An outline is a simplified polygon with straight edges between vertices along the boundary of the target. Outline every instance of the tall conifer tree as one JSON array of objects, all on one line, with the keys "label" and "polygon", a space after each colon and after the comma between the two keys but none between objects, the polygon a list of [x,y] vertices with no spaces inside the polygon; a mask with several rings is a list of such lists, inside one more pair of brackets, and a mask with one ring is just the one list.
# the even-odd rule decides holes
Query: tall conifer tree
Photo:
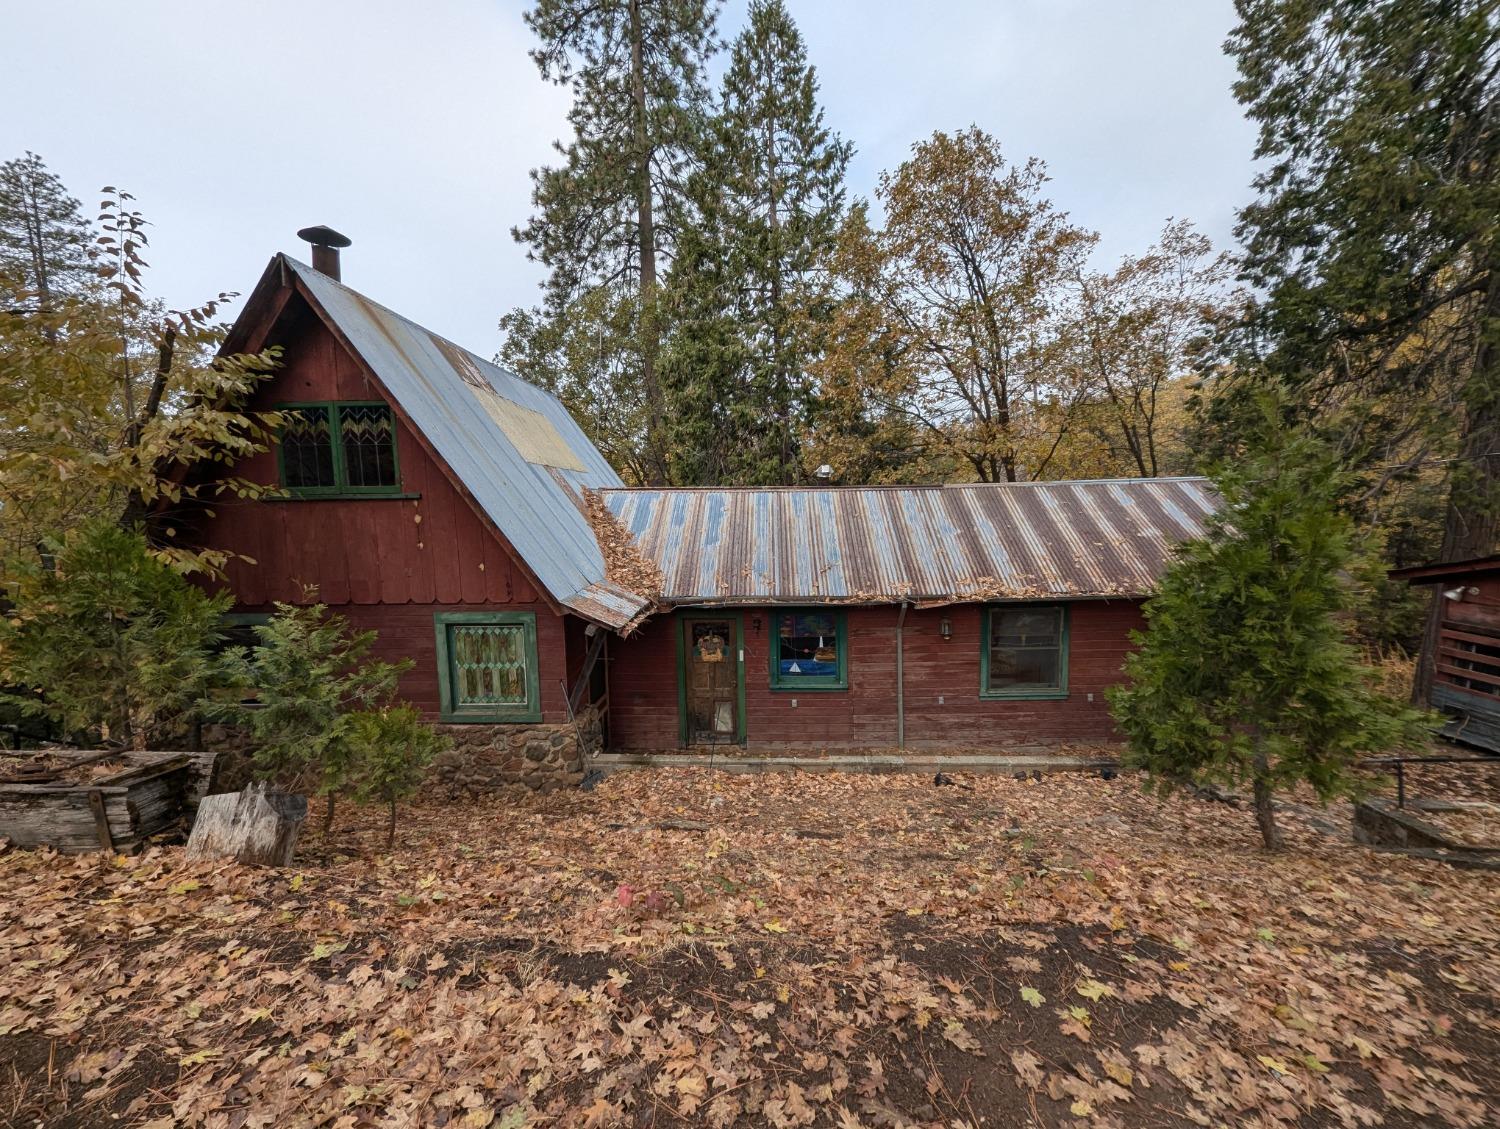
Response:
[{"label": "tall conifer tree", "polygon": [[[619,334],[617,316],[599,326],[600,341],[613,353],[628,353],[626,368],[638,374],[645,401],[641,462],[650,481],[666,481],[666,455],[662,432],[664,406],[657,370],[662,331],[658,308],[658,278],[680,232],[686,183],[696,160],[709,102],[704,66],[716,47],[715,26],[719,0],[540,0],[525,18],[541,42],[531,54],[545,78],[571,86],[575,98],[568,118],[576,137],[559,148],[562,164],[533,171],[535,216],[514,234],[549,271],[543,319],[519,311],[501,322],[510,337],[598,308],[618,309],[621,301],[635,307],[628,333]],[[526,374],[544,377],[568,399],[587,398],[592,370]],[[509,341],[504,356],[528,354],[525,342]],[[599,369],[614,372],[620,365],[606,364]]]},{"label": "tall conifer tree", "polygon": [[24,295],[23,300],[47,308],[55,295],[82,289],[94,274],[91,254],[93,237],[78,200],[72,196],[36,153],[30,152],[0,164],[0,293],[12,300]]},{"label": "tall conifer tree", "polygon": [[1247,419],[1247,453],[1215,469],[1214,480],[1224,499],[1223,509],[1208,521],[1205,536],[1182,544],[1145,609],[1149,630],[1133,636],[1141,647],[1124,662],[1126,682],[1108,691],[1114,717],[1129,741],[1126,764],[1144,769],[1162,793],[1189,784],[1248,785],[1265,847],[1275,849],[1283,844],[1275,816],[1274,792],[1304,782],[1324,801],[1360,790],[1355,765],[1364,754],[1423,747],[1431,719],[1381,693],[1350,639],[1350,615],[1365,598],[1355,579],[1370,572],[1352,522],[1339,506],[1350,476],[1337,451],[1281,422],[1287,405],[1263,396]]},{"label": "tall conifer tree", "polygon": [[805,374],[832,306],[827,268],[844,205],[844,176],[852,148],[825,125],[816,76],[800,34],[781,0],[752,0],[747,25],[733,43],[706,165],[694,182],[695,225],[684,238],[672,275],[670,300],[677,330],[666,367],[673,403],[673,458],[694,481],[787,484],[801,479],[798,440],[808,409],[809,386]]},{"label": "tall conifer tree", "polygon": [[1247,279],[1267,295],[1245,337],[1264,365],[1238,364],[1235,371],[1254,377],[1267,374],[1322,420],[1358,422],[1346,446],[1367,451],[1383,482],[1432,464],[1448,469],[1450,490],[1440,553],[1449,560],[1487,555],[1500,546],[1500,111],[1500,25],[1494,0],[1237,0],[1240,22],[1226,44],[1241,72],[1234,92],[1260,127],[1258,199],[1240,214]]}]

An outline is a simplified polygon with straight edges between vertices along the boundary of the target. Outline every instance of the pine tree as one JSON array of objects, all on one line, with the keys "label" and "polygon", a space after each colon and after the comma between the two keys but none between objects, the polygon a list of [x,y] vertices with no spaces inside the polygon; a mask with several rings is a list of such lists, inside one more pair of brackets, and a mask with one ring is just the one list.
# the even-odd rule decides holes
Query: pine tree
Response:
[{"label": "pine tree", "polygon": [[663,357],[662,376],[668,411],[664,427],[672,481],[692,485],[747,485],[776,480],[773,467],[763,467],[760,454],[767,438],[774,439],[775,431],[762,404],[757,403],[749,386],[752,344],[741,321],[742,265],[720,201],[705,191],[692,224],[684,229],[663,298],[663,311],[674,330]]},{"label": "pine tree", "polygon": [[374,631],[355,632],[345,617],[329,613],[324,604],[302,606],[277,603],[275,616],[254,628],[257,642],[245,657],[242,681],[256,688],[256,700],[252,706],[231,705],[220,710],[220,716],[245,726],[255,740],[253,763],[259,774],[284,784],[299,778],[326,795],[325,830],[333,828],[336,795],[349,784],[356,761],[355,746],[350,743],[351,719],[357,712],[382,707],[395,691],[399,677],[413,666],[409,659],[392,664],[369,658],[377,637]]},{"label": "pine tree", "polygon": [[25,303],[29,300],[44,309],[50,306],[54,295],[79,291],[93,278],[92,234],[78,200],[69,195],[60,179],[48,169],[40,156],[29,151],[0,165],[0,301]]},{"label": "pine tree", "polygon": [[60,540],[48,541],[43,559],[32,553],[5,562],[7,614],[0,618],[0,687],[0,701],[29,715],[46,717],[68,735],[87,734],[142,749],[203,706],[211,689],[233,682],[233,664],[217,648],[231,597],[226,593],[210,596],[152,553],[143,535],[108,518],[94,518]]},{"label": "pine tree", "polygon": [[1351,520],[1336,507],[1348,487],[1348,473],[1326,445],[1281,423],[1285,404],[1263,396],[1249,452],[1213,475],[1225,502],[1202,538],[1182,545],[1145,609],[1149,630],[1134,637],[1140,648],[1125,663],[1126,682],[1108,692],[1115,718],[1128,739],[1127,763],[1146,769],[1161,792],[1186,784],[1249,784],[1265,847],[1280,847],[1273,797],[1276,788],[1308,782],[1323,801],[1355,790],[1352,767],[1361,754],[1424,744],[1428,718],[1377,692],[1348,637],[1347,618],[1362,600],[1353,578],[1362,571]]},{"label": "pine tree", "polygon": [[349,714],[347,740],[352,756],[352,772],[355,800],[360,804],[383,803],[388,808],[386,849],[394,847],[397,803],[418,791],[426,779],[426,769],[433,759],[451,747],[452,740],[426,723],[417,709],[409,704],[402,703]]},{"label": "pine tree", "polygon": [[787,485],[801,479],[798,443],[808,413],[810,389],[806,374],[833,306],[827,270],[843,211],[845,171],[853,148],[827,128],[817,98],[817,78],[797,28],[781,0],[753,0],[746,27],[732,45],[705,167],[694,181],[695,224],[682,240],[670,283],[675,335],[667,376],[673,394],[674,458],[695,467],[717,462],[728,481]]},{"label": "pine tree", "polygon": [[[715,28],[719,0],[541,0],[525,19],[542,43],[531,54],[545,78],[571,87],[575,99],[569,117],[575,140],[558,148],[563,160],[560,166],[533,170],[535,216],[513,233],[550,272],[543,314],[529,320],[532,327],[562,320],[586,296],[594,306],[615,309],[624,301],[634,307],[629,334],[609,337],[610,348],[628,354],[620,363],[640,382],[647,407],[642,461],[650,481],[665,482],[667,461],[661,425],[665,410],[657,369],[662,336],[658,304],[658,277],[680,231],[686,185],[699,151],[709,99],[704,66],[716,47]],[[587,383],[587,372],[571,377]],[[554,374],[554,385],[570,377]]]}]

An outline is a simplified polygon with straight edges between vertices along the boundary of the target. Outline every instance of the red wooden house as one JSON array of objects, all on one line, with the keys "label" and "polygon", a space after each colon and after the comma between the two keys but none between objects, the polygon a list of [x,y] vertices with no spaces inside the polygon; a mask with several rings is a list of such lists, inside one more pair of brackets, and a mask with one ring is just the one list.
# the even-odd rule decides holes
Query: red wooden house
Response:
[{"label": "red wooden house", "polygon": [[[243,619],[267,614],[273,603],[318,599],[378,634],[381,655],[414,660],[402,694],[462,738],[443,770],[467,785],[541,779],[547,770],[576,771],[579,744],[658,751],[712,742],[800,750],[919,747],[982,748],[1107,739],[1113,735],[1102,693],[1117,677],[1141,608],[1176,541],[1196,534],[1217,500],[1201,478],[942,487],[679,490],[627,489],[556,398],[340,284],[336,233],[313,229],[316,269],[277,254],[256,286],[224,347],[234,353],[281,345],[284,363],[250,407],[283,411],[287,420],[276,449],[246,461],[235,472],[280,487],[272,496],[177,516],[201,544],[240,554],[225,576]],[[656,566],[662,580],[648,592],[635,579]],[[647,567],[620,568],[620,543]]]}]

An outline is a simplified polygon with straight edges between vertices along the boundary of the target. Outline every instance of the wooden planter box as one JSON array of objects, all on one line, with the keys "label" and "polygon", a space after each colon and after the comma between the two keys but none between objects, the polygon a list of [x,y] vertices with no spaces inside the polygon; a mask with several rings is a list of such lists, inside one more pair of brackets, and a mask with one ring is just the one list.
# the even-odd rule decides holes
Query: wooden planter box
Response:
[{"label": "wooden planter box", "polygon": [[22,847],[50,846],[67,854],[101,850],[134,854],[148,837],[176,824],[191,796],[201,793],[202,758],[195,754],[167,752],[68,752],[48,750],[42,752],[0,753],[0,838]]}]

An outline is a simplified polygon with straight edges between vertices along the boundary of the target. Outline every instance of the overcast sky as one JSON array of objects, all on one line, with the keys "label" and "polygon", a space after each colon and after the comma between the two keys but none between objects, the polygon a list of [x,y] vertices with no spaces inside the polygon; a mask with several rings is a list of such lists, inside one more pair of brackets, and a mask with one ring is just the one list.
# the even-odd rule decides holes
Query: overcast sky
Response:
[{"label": "overcast sky", "polygon": [[[35,149],[93,213],[102,184],[126,187],[152,222],[151,288],[173,305],[193,304],[222,290],[247,292],[276,250],[309,257],[295,230],[324,222],[351,236],[343,279],[377,300],[487,356],[499,345],[498,315],[535,298],[541,273],[508,232],[529,215],[529,169],[549,159],[549,144],[565,130],[566,92],[543,83],[526,53],[532,42],[514,0],[53,0],[43,3],[4,0],[0,58],[0,160]],[[828,122],[856,145],[850,190],[868,196],[880,171],[898,164],[914,140],[975,123],[997,136],[1011,159],[1039,156],[1050,166],[1052,197],[1075,221],[1100,232],[1099,265],[1148,246],[1169,216],[1190,218],[1219,243],[1231,242],[1234,210],[1247,199],[1254,135],[1228,90],[1235,74],[1220,47],[1233,22],[1232,0],[788,0],[820,75]],[[727,38],[743,23],[744,2],[731,2],[720,20]]]}]

